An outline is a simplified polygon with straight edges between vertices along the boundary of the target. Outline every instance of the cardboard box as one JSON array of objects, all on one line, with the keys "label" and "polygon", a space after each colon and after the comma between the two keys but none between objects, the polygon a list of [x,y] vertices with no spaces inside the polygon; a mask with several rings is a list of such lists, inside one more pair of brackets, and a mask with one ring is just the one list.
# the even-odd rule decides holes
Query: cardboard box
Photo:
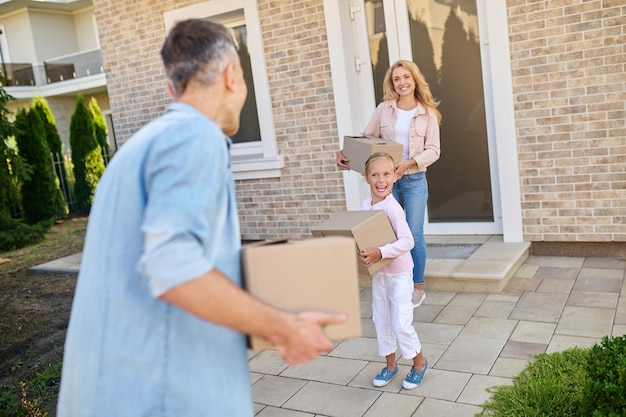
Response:
[{"label": "cardboard box", "polygon": [[349,160],[350,169],[365,175],[365,164],[369,156],[377,152],[386,152],[391,156],[396,164],[402,161],[403,147],[401,144],[385,141],[379,138],[364,136],[344,136],[343,153]]},{"label": "cardboard box", "polygon": [[[361,325],[359,283],[356,263],[354,258],[355,246],[354,240],[342,237],[320,239],[314,238],[297,241],[282,240],[261,242],[245,245],[242,249],[242,258],[245,288],[254,296],[278,308],[293,312],[310,311],[321,311],[331,313],[345,313],[348,317],[344,323],[325,326],[325,333],[333,342],[361,336]],[[251,349],[258,350],[272,347],[268,341],[252,336],[249,340]]]},{"label": "cardboard box", "polygon": [[326,221],[310,229],[314,237],[344,236],[353,238],[356,244],[357,250],[357,260],[358,270],[360,274],[371,275],[393,260],[391,259],[383,259],[367,268],[358,257],[359,252],[364,249],[372,247],[379,247],[397,240],[392,227],[384,211],[378,210],[371,211],[347,211],[335,213]]}]

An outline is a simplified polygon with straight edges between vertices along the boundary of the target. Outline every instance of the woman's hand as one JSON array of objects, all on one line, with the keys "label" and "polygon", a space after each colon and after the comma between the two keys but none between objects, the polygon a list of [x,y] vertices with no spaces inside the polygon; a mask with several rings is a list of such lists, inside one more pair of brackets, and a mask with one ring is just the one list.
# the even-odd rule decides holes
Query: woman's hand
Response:
[{"label": "woman's hand", "polygon": [[337,166],[342,170],[350,170],[349,163],[349,158],[348,160],[341,149],[337,154],[336,161]]},{"label": "woman's hand", "polygon": [[417,162],[413,159],[411,159],[408,161],[401,162],[396,165],[396,173],[397,179],[399,179],[404,175],[406,174],[409,169],[416,168],[417,166]]}]

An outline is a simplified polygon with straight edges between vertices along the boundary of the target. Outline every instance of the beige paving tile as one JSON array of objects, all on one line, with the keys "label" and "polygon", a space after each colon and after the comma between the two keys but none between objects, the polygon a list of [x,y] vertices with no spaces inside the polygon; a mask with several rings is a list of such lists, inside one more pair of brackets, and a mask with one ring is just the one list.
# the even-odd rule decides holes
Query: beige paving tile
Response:
[{"label": "beige paving tile", "polygon": [[533,278],[539,267],[538,265],[531,265],[527,263],[523,263],[520,267],[516,272],[513,277],[522,278]]},{"label": "beige paving tile", "polygon": [[372,304],[371,300],[360,300],[360,314],[362,318],[367,318],[371,319],[373,317],[372,308]]},{"label": "beige paving tile", "polygon": [[574,288],[575,291],[591,291],[598,292],[619,293],[621,289],[624,276],[624,272],[622,270],[589,268],[583,268],[580,273],[579,277],[576,281]]},{"label": "beige paving tile", "polygon": [[326,356],[302,365],[290,366],[281,373],[281,376],[344,385],[346,385],[367,365],[368,361],[351,359],[331,357]]},{"label": "beige paving tile", "polygon": [[437,399],[426,398],[422,403],[413,417],[474,417],[477,413],[481,412],[482,408],[477,406],[457,403],[448,401],[437,400]]},{"label": "beige paving tile", "polygon": [[299,411],[319,414],[327,416],[360,417],[365,413],[380,396],[380,392],[376,391],[316,382],[309,382],[285,403],[284,407]]},{"label": "beige paving tile", "polygon": [[584,262],[585,258],[579,257],[553,256],[534,256],[530,255],[525,262],[530,265],[548,266],[555,267],[581,268]]},{"label": "beige paving tile", "polygon": [[514,358],[526,360],[531,360],[537,355],[545,352],[547,348],[547,344],[535,343],[524,342],[518,341],[511,341],[511,340],[507,342],[500,355],[502,357]]},{"label": "beige paving tile", "polygon": [[496,361],[489,374],[489,375],[507,378],[512,378],[516,376],[524,370],[528,364],[529,360],[514,358],[509,358],[499,357]]},{"label": "beige paving tile", "polygon": [[477,249],[469,258],[470,261],[477,261],[482,260],[491,261],[517,259],[520,253],[524,252],[527,249],[528,243],[494,243],[488,242]]},{"label": "beige paving tile", "polygon": [[540,266],[534,276],[535,278],[548,279],[558,279],[575,280],[579,273],[580,269],[578,268],[557,267],[547,266]]},{"label": "beige paving tile", "polygon": [[399,394],[384,392],[375,402],[363,417],[411,417],[423,400],[424,398]]},{"label": "beige paving tile", "polygon": [[474,316],[478,317],[499,318],[503,319],[508,318],[516,303],[508,301],[497,301],[485,300],[480,306],[474,314]]},{"label": "beige paving tile", "polygon": [[269,349],[260,352],[249,361],[249,367],[251,372],[255,372],[265,374],[278,375],[289,366],[274,349]]},{"label": "beige paving tile", "polygon": [[368,338],[376,338],[376,333],[373,321],[371,318],[363,318],[361,321],[361,337]]},{"label": "beige paving tile", "polygon": [[599,308],[576,307],[566,306],[563,311],[561,318],[558,323],[555,334],[571,336],[577,336],[597,338],[610,334],[613,322],[614,310]]},{"label": "beige paving tile", "polygon": [[440,344],[449,345],[458,335],[462,329],[462,325],[457,325],[434,323],[427,323],[415,322],[414,326],[419,336],[421,342],[424,343]]},{"label": "beige paving tile", "polygon": [[511,320],[492,318],[476,317],[472,317],[459,335],[467,337],[475,337],[493,339],[508,339],[515,328],[517,324],[517,321]]},{"label": "beige paving tile", "polygon": [[362,337],[343,341],[326,355],[329,357],[336,357],[361,360],[379,362],[384,362],[384,358],[378,357],[378,350],[376,338],[366,338]]},{"label": "beige paving tile", "polygon": [[262,404],[254,403],[253,403],[254,410],[255,416],[265,408],[268,407]]},{"label": "beige paving tile", "polygon": [[401,389],[401,394],[430,398],[434,398],[451,401],[455,401],[463,390],[471,376],[469,373],[455,372],[430,368],[425,377],[422,385],[412,390]]},{"label": "beige paving tile", "polygon": [[414,321],[425,322],[429,322],[427,323],[433,322],[436,317],[440,314],[444,307],[443,305],[437,305],[423,304],[414,310]]},{"label": "beige paving tile", "polygon": [[508,302],[517,303],[523,292],[517,291],[504,291],[500,293],[488,294],[483,303],[488,301],[493,302]]},{"label": "beige paving tile", "polygon": [[435,305],[444,306],[448,304],[457,294],[457,292],[441,291],[427,291],[427,297],[424,302],[424,305]]},{"label": "beige paving tile", "polygon": [[527,321],[519,321],[510,338],[513,341],[535,343],[547,345],[551,340],[557,325],[553,323],[547,323]]},{"label": "beige paving tile", "polygon": [[565,279],[543,279],[540,284],[536,290],[538,292],[551,293],[555,293],[568,294],[574,286],[575,280]]},{"label": "beige paving tile", "polygon": [[298,412],[299,411],[290,410],[267,406],[262,409],[261,411],[256,414],[256,417],[315,417],[315,414]]},{"label": "beige paving tile", "polygon": [[504,289],[506,291],[535,291],[538,287],[542,280],[538,278],[524,278],[512,277],[507,284]]},{"label": "beige paving tile", "polygon": [[613,328],[611,336],[613,337],[622,336],[626,335],[626,325],[617,325],[617,324],[613,326]]},{"label": "beige paving tile", "polygon": [[620,297],[618,301],[618,303],[615,317],[614,322],[617,324],[621,324],[626,325],[626,297]]},{"label": "beige paving tile", "polygon": [[438,324],[461,325],[465,325],[472,316],[477,309],[477,307],[469,306],[463,306],[447,305],[441,312],[434,320],[433,322]]},{"label": "beige paving tile", "polygon": [[525,292],[520,299],[517,306],[523,308],[539,308],[555,310],[562,310],[567,300],[567,294],[539,293]]},{"label": "beige paving tile", "polygon": [[569,296],[566,306],[589,307],[616,309],[618,302],[618,294],[616,293],[597,292],[585,291],[572,291]]},{"label": "beige paving tile", "polygon": [[459,292],[452,298],[448,304],[450,306],[466,306],[473,307],[477,308],[484,300],[488,295],[485,293],[467,293]]},{"label": "beige paving tile", "polygon": [[509,378],[505,378],[492,376],[478,375],[473,375],[459,397],[457,401],[458,402],[467,404],[480,405],[491,398],[492,394],[488,390],[497,386],[512,385],[512,380]]},{"label": "beige paving tile", "polygon": [[307,383],[307,381],[296,379],[270,375],[265,375],[264,377],[254,383],[252,386],[253,399],[255,403],[280,407],[299,390]]},{"label": "beige paving tile", "polygon": [[516,320],[522,320],[542,322],[551,323],[557,323],[560,316],[560,310],[545,309],[541,309],[534,307],[515,307],[509,317],[509,319]]},{"label": "beige paving tile", "polygon": [[250,383],[252,384],[264,376],[264,374],[254,372],[250,372]]},{"label": "beige paving tile", "polygon": [[458,336],[442,356],[437,363],[437,368],[446,370],[470,373],[488,374],[505,344],[507,340],[475,337]]},{"label": "beige paving tile", "polygon": [[617,269],[626,270],[626,260],[622,260],[613,258],[594,258],[590,257],[586,258],[583,264],[583,268],[606,268],[610,269],[612,268]]},{"label": "beige paving tile", "polygon": [[552,339],[546,350],[546,353],[552,353],[558,351],[562,351],[571,348],[575,347],[586,348],[592,347],[593,345],[601,342],[601,338],[595,338],[572,336],[559,335],[555,335]]}]

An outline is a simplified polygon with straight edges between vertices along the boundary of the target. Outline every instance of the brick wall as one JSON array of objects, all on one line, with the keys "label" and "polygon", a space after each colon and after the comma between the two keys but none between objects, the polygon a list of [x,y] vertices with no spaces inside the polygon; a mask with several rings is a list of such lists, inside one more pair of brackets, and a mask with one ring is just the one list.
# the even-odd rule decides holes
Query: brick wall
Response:
[{"label": "brick wall", "polygon": [[[334,162],[339,145],[337,140],[334,104],[322,0],[259,0],[258,4],[271,94],[278,150],[286,161],[281,178],[237,181],[237,195],[243,238],[252,240],[286,236],[301,238],[309,236],[309,228],[332,213],[346,208],[342,177]],[[159,54],[165,34],[163,15],[165,11],[197,3],[197,1],[145,0],[130,2],[118,2],[107,0],[94,0],[94,11],[100,36],[111,107],[118,140],[123,142],[147,122],[160,115],[171,102],[165,90],[165,79]]]},{"label": "brick wall", "polygon": [[508,13],[522,201],[524,236],[528,241],[550,241],[591,242],[626,241],[626,31],[626,6],[622,0],[589,1],[575,0],[507,0]]}]

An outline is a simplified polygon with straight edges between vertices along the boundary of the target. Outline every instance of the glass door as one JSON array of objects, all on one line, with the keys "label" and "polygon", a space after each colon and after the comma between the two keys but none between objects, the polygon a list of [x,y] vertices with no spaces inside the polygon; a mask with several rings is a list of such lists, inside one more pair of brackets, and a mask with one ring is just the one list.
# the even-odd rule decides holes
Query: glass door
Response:
[{"label": "glass door", "polygon": [[427,234],[501,234],[501,218],[496,170],[495,141],[490,139],[489,133],[492,128],[491,103],[484,98],[489,96],[489,75],[483,69],[488,58],[486,51],[481,54],[478,0],[363,0],[376,105],[382,101],[382,84],[385,73],[390,64],[398,59],[409,59],[417,64],[429,85],[434,96],[440,102],[439,109],[442,113],[441,134],[441,158],[428,169],[429,197],[425,230]]}]

